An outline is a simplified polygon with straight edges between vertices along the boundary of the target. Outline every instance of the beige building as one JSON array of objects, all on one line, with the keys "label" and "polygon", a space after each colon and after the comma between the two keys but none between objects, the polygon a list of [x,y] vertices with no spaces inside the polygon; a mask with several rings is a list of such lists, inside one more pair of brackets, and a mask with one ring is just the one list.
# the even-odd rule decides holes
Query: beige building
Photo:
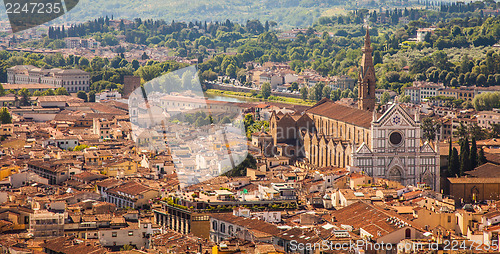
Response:
[{"label": "beige building", "polygon": [[46,69],[38,68],[31,65],[18,65],[7,69],[7,79],[9,84],[37,84],[50,85],[58,88],[63,86],[69,93],[75,93],[79,91],[90,91],[90,74],[84,71],[77,69],[59,69],[61,68]]},{"label": "beige building", "polygon": [[38,210],[30,215],[28,232],[30,232],[35,237],[61,236],[64,235],[64,225],[65,213],[55,213],[44,210]]},{"label": "beige building", "polygon": [[137,182],[128,182],[121,185],[105,190],[106,194],[106,201],[115,204],[117,207],[122,208],[129,207],[133,209],[144,207],[149,205],[149,201],[157,196],[159,192],[149,187]]},{"label": "beige building", "polygon": [[492,127],[491,124],[499,124],[500,122],[500,114],[499,112],[489,111],[481,111],[477,116],[477,120],[478,126],[482,127],[483,128],[490,128]]}]

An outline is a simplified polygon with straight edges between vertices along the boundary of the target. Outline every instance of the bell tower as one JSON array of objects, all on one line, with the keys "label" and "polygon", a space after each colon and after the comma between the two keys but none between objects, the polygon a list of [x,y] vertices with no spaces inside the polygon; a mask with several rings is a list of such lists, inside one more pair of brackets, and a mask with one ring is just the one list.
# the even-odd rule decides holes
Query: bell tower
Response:
[{"label": "bell tower", "polygon": [[374,111],[375,105],[375,99],[376,79],[372,56],[372,51],[369,30],[367,26],[364,45],[362,49],[363,54],[360,67],[358,81],[358,108],[363,110]]}]

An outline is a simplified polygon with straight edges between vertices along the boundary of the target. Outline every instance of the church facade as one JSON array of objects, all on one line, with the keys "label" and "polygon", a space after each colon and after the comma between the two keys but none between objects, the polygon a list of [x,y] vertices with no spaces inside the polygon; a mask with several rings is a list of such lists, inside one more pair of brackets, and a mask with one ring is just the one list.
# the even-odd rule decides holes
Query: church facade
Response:
[{"label": "church facade", "polygon": [[[354,170],[365,171],[369,176],[384,178],[400,182],[405,185],[416,185],[420,183],[425,183],[435,190],[439,190],[439,159],[438,148],[430,143],[422,143],[420,125],[417,112],[416,118],[412,118],[404,108],[397,104],[393,105],[381,115],[375,111],[375,72],[371,55],[372,51],[368,30],[365,39],[358,83],[358,108],[345,106],[325,98],[307,110],[301,115],[277,114],[273,113],[270,120],[270,132],[274,139],[268,150],[280,155],[302,157],[304,161],[317,167],[325,167],[329,166],[342,167],[350,166]],[[283,151],[293,151],[286,155]]]},{"label": "church facade", "polygon": [[353,166],[371,176],[400,182],[404,185],[412,185],[425,184],[435,190],[439,190],[440,169],[438,141],[435,145],[430,142],[422,142],[420,123],[418,114],[413,118],[409,115],[407,111],[398,104],[393,104],[379,119],[374,115],[371,127],[372,138],[371,145],[364,143],[357,147],[352,154],[352,166]]}]

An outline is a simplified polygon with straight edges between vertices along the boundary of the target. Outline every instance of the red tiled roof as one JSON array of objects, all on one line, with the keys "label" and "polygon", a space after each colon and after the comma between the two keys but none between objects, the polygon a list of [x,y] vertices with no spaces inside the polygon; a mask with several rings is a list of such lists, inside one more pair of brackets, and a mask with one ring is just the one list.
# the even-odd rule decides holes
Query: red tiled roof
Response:
[{"label": "red tiled roof", "polygon": [[372,117],[372,112],[359,109],[351,107],[344,106],[340,104],[334,102],[328,99],[324,98],[315,105],[310,108],[305,112],[326,117],[340,121],[348,123],[361,127],[369,129],[371,127]]}]

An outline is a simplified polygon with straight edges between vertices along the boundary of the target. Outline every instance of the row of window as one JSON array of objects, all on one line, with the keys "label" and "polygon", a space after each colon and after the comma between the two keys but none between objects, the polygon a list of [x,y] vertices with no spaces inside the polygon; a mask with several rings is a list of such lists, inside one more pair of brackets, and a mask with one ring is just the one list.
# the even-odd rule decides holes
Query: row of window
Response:
[{"label": "row of window", "polygon": [[[221,222],[219,227],[217,220],[216,222],[215,219],[212,223],[212,231],[216,232],[218,231],[225,234],[226,232],[226,226],[224,222]],[[233,225],[229,225],[227,229],[227,232],[230,236],[233,232],[239,232],[240,230],[240,228],[236,228],[236,231],[234,229]]]}]

